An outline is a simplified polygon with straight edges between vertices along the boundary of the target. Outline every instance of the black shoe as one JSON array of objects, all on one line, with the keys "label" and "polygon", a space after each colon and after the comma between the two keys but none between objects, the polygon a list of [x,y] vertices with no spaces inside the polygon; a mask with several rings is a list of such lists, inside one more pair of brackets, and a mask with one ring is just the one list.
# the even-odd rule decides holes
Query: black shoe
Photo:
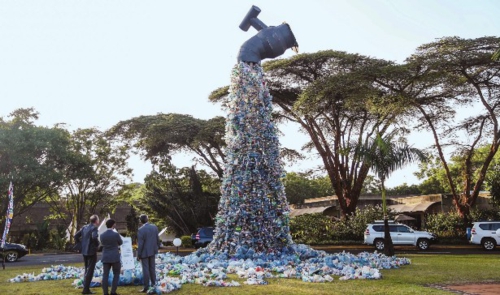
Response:
[{"label": "black shoe", "polygon": [[94,294],[96,293],[90,290],[86,290],[88,291],[84,291],[81,293],[85,295],[90,294]]},{"label": "black shoe", "polygon": [[120,295],[117,293],[112,293],[109,295]]}]

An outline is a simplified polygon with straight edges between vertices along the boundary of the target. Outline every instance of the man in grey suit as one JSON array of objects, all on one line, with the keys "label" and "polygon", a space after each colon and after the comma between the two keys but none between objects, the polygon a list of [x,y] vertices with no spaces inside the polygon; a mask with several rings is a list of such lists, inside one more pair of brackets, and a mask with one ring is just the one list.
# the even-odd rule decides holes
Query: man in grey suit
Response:
[{"label": "man in grey suit", "polygon": [[159,234],[157,226],[152,224],[148,223],[148,216],[144,214],[140,216],[140,220],[143,225],[138,232],[138,241],[137,260],[141,261],[143,273],[144,287],[140,292],[143,293],[147,293],[149,287],[149,283],[151,282],[151,286],[155,286],[156,281],[155,260],[155,256],[158,252],[159,246],[161,242],[158,235]]},{"label": "man in grey suit", "polygon": [[77,243],[81,243],[82,249],[81,247],[82,254],[84,258],[85,267],[85,271],[82,294],[95,294],[90,289],[90,284],[94,274],[94,271],[97,260],[97,249],[99,245],[98,236],[98,231],[99,219],[97,215],[92,215],[90,218],[90,223],[86,225],[79,231],[75,234],[74,238]]},{"label": "man in grey suit", "polygon": [[123,242],[121,238],[120,234],[114,231],[115,225],[115,221],[112,219],[107,219],[106,224],[107,230],[100,235],[101,244],[103,247],[103,252],[101,261],[103,264],[103,273],[102,286],[104,295],[108,295],[108,286],[109,274],[111,267],[113,270],[113,278],[111,290],[111,295],[118,295],[116,292],[120,274],[121,265],[120,260],[120,256],[119,247]]}]

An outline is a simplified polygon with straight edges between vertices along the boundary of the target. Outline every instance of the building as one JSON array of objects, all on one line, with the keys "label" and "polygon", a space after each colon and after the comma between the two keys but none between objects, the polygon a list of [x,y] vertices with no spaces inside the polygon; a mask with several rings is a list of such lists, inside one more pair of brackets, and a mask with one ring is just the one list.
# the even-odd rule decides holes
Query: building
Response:
[{"label": "building", "polygon": [[[430,194],[432,195],[409,196],[391,196],[387,197],[387,207],[397,214],[396,219],[398,221],[420,229],[425,226],[425,218],[427,214],[434,214],[442,212],[451,212],[455,210],[452,196],[447,194]],[[320,198],[305,199],[303,204],[299,205],[293,205],[290,216],[293,217],[305,214],[320,213],[335,218],[339,218],[341,214],[337,196],[327,196]],[[382,205],[381,195],[361,195],[358,201],[358,208],[363,208],[369,205]],[[486,210],[492,209],[491,202],[491,197],[489,192],[481,192],[476,201],[475,207],[479,209]]]},{"label": "building", "polygon": [[[9,233],[9,240],[13,242],[22,242],[23,237],[26,235],[37,231],[40,225],[47,221],[49,226],[49,231],[55,229],[59,226],[64,226],[69,228],[72,220],[58,219],[51,218],[52,213],[50,204],[43,202],[39,202],[31,207],[23,213],[19,214],[14,213],[14,217],[12,223]],[[117,231],[122,235],[127,233],[126,221],[126,217],[130,212],[131,206],[127,203],[120,203],[110,215],[111,218],[115,219]],[[107,214],[100,214],[101,219],[102,221]],[[97,212],[100,211],[98,208]]]}]

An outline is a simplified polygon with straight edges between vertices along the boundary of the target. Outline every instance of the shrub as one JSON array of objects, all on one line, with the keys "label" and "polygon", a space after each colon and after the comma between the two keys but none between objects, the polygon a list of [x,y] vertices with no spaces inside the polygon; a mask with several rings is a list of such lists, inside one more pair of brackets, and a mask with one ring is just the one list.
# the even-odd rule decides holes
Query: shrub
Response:
[{"label": "shrub", "polygon": [[473,222],[478,221],[490,221],[499,220],[500,218],[500,213],[499,209],[481,210],[476,208],[472,210],[471,211],[471,218]]},{"label": "shrub", "polygon": [[67,242],[66,233],[66,227],[61,225],[59,225],[56,227],[57,228],[50,231],[50,244],[53,249],[60,250],[64,250]]},{"label": "shrub", "polygon": [[182,243],[182,247],[187,248],[189,248],[193,246],[192,243],[191,236],[182,236],[181,239]]},{"label": "shrub", "polygon": [[[369,205],[361,209],[357,208],[355,212],[346,219],[343,219],[336,222],[334,230],[336,236],[334,240],[351,240],[362,241],[364,238],[364,233],[367,227],[367,224],[372,223],[376,220],[382,220],[384,215],[383,211],[381,206]],[[388,208],[388,213],[389,219],[394,219],[394,213]]]},{"label": "shrub", "polygon": [[306,214],[294,217],[290,221],[290,230],[293,240],[297,243],[314,244],[318,244],[320,241],[332,239],[330,235],[333,230],[334,225],[332,220],[328,217],[318,213],[316,214]]},{"label": "shrub", "polygon": [[50,240],[50,237],[49,222],[46,220],[41,223],[37,224],[37,228],[35,232],[35,236],[37,243],[35,247],[36,250],[41,250],[46,249],[48,245]]},{"label": "shrub", "polygon": [[427,230],[438,235],[439,240],[456,239],[463,239],[466,235],[466,226],[463,220],[457,212],[450,212],[448,213],[439,213],[435,214],[427,215],[426,220],[426,226]]},{"label": "shrub", "polygon": [[35,233],[31,232],[23,235],[21,242],[21,244],[25,245],[27,248],[32,249],[36,248],[37,242],[37,237]]},{"label": "shrub", "polygon": [[[291,235],[295,242],[309,244],[327,244],[351,241],[363,241],[363,237],[367,224],[383,218],[382,208],[379,206],[367,206],[362,209],[358,209],[351,215],[347,219],[333,220],[329,217],[321,214],[307,214],[298,216],[291,219],[290,224]],[[389,218],[393,218],[394,214],[389,211]]]}]

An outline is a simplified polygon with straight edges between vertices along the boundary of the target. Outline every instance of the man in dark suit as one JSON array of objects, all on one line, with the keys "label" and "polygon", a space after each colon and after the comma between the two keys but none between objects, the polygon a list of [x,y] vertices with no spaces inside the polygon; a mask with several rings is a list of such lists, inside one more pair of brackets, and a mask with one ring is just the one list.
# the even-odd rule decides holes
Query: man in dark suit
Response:
[{"label": "man in dark suit", "polygon": [[143,272],[144,288],[139,292],[143,293],[147,293],[149,287],[149,283],[151,282],[151,286],[155,286],[156,281],[155,260],[155,256],[158,252],[158,249],[161,242],[158,235],[158,229],[155,225],[148,223],[148,216],[144,214],[140,216],[140,220],[143,225],[138,232],[138,241],[137,260],[141,261]]},{"label": "man in dark suit", "polygon": [[83,289],[82,294],[95,294],[90,289],[90,284],[94,274],[94,271],[97,260],[97,249],[99,245],[98,236],[98,231],[99,219],[97,215],[92,215],[90,218],[90,223],[86,225],[79,231],[74,236],[76,243],[81,243],[81,251],[84,258],[85,268],[85,273],[83,285]]},{"label": "man in dark suit", "polygon": [[112,219],[107,219],[106,224],[107,230],[100,235],[100,239],[103,250],[102,258],[101,260],[103,264],[103,273],[102,286],[104,295],[108,295],[108,284],[109,274],[111,267],[113,270],[113,278],[111,290],[111,295],[118,295],[116,292],[120,274],[121,265],[120,260],[120,256],[119,247],[123,242],[120,235],[114,230],[115,226],[115,221]]}]

